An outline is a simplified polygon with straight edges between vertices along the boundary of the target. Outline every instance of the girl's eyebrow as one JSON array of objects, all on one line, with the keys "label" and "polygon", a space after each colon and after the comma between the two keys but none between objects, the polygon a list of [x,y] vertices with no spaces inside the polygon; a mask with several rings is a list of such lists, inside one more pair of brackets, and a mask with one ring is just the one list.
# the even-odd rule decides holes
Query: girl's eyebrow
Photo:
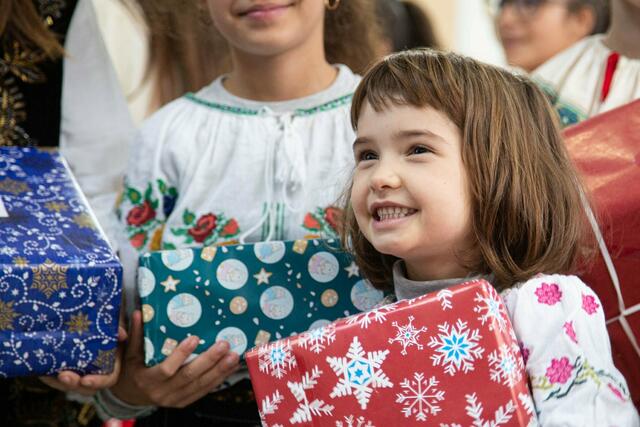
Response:
[{"label": "girl's eyebrow", "polygon": [[372,142],[370,138],[364,137],[359,137],[357,138],[356,138],[352,145],[352,147],[354,150],[356,146],[360,144],[364,144]]},{"label": "girl's eyebrow", "polygon": [[408,130],[402,130],[395,133],[391,136],[396,140],[407,139],[414,137],[426,137],[430,139],[436,139],[442,142],[446,142],[445,138],[427,129],[412,129]]}]

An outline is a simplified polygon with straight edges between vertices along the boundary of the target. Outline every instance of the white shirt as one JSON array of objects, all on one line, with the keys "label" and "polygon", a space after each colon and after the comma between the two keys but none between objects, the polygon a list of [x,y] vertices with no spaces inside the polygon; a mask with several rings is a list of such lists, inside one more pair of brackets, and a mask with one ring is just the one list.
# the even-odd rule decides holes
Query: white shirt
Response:
[{"label": "white shirt", "polygon": [[613,76],[608,94],[604,100],[600,100],[607,64],[607,59],[613,52],[603,44],[604,35],[600,34],[585,38],[552,58],[533,71],[532,77],[549,96],[553,105],[559,113],[563,126],[571,125],[598,114],[626,104],[640,97],[640,59],[633,59],[620,56]]},{"label": "white shirt", "polygon": [[125,269],[125,287],[131,295],[133,288],[138,254],[147,250],[200,246],[225,241],[291,240],[310,235],[330,235],[336,232],[331,226],[331,209],[327,213],[326,208],[337,204],[353,168],[352,143],[355,137],[349,115],[352,94],[360,78],[340,64],[337,78],[327,89],[305,98],[281,102],[258,102],[235,97],[223,88],[221,77],[194,95],[188,95],[170,103],[152,116],[144,123],[134,143],[127,173],[125,191],[119,211],[123,240],[120,253]]},{"label": "white shirt", "polygon": [[65,43],[66,56],[64,60],[61,108],[61,128],[59,150],[67,161],[97,218],[113,245],[116,226],[112,214],[117,195],[121,189],[129,152],[129,143],[136,132],[122,91],[100,33],[92,3],[88,0],[79,0],[70,23]]}]

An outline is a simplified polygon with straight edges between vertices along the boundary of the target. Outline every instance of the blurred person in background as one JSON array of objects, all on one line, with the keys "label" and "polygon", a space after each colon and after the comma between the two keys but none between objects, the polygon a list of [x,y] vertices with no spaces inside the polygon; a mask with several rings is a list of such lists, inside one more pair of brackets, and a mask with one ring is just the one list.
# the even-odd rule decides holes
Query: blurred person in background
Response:
[{"label": "blurred person in background", "polygon": [[489,0],[488,3],[495,22],[498,37],[503,46],[508,64],[531,72],[552,57],[588,35],[606,32],[609,24],[609,0]]},{"label": "blurred person in background", "polygon": [[563,126],[571,125],[598,114],[626,104],[640,98],[640,0],[611,0],[611,24],[607,33],[590,36],[580,41],[548,61],[533,72],[533,78],[547,93],[553,105],[558,112]]},{"label": "blurred person in background", "polygon": [[410,0],[377,0],[377,12],[383,27],[385,39],[383,44],[381,45],[380,54],[384,55],[402,50],[423,47],[438,48],[439,44],[434,32],[430,17],[424,7]]}]

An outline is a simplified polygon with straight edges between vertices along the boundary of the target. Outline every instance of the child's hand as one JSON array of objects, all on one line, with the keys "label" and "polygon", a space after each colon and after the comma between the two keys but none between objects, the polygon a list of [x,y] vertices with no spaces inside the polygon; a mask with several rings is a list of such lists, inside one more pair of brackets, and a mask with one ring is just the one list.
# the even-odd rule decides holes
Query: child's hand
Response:
[{"label": "child's hand", "polygon": [[184,407],[194,402],[213,390],[238,368],[239,356],[235,353],[229,351],[229,344],[224,341],[218,342],[187,365],[182,365],[198,345],[199,337],[192,336],[182,341],[169,357],[159,364],[150,368],[145,367],[143,359],[143,339],[141,313],[137,309],[131,317],[130,337],[121,374],[117,383],[111,390],[116,397],[126,403],[138,406],[151,405],[170,407]]},{"label": "child's hand", "polygon": [[120,372],[121,366],[122,346],[127,337],[127,333],[123,327],[119,325],[118,334],[118,340],[120,343],[116,352],[115,361],[113,370],[110,374],[102,375],[91,374],[83,376],[71,371],[63,371],[58,373],[57,377],[44,376],[40,377],[41,381],[51,387],[66,392],[76,392],[85,395],[91,396],[101,389],[112,387],[117,382]]}]

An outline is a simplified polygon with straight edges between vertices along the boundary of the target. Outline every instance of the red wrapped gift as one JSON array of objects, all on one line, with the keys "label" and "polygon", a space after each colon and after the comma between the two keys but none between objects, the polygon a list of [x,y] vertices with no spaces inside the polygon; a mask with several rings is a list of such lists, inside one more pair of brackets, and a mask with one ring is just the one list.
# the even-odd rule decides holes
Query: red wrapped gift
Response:
[{"label": "red wrapped gift", "polygon": [[245,354],[263,425],[349,426],[432,425],[526,425],[535,420],[533,404],[528,388],[523,360],[502,299],[487,281],[473,281],[410,300],[402,301],[346,318],[305,333],[256,348]]},{"label": "red wrapped gift", "polygon": [[571,157],[582,174],[591,197],[597,221],[592,220],[600,251],[599,256],[581,277],[597,294],[602,302],[611,340],[614,362],[626,379],[635,405],[640,408],[640,311],[640,100],[597,116],[565,130],[566,143]]}]

